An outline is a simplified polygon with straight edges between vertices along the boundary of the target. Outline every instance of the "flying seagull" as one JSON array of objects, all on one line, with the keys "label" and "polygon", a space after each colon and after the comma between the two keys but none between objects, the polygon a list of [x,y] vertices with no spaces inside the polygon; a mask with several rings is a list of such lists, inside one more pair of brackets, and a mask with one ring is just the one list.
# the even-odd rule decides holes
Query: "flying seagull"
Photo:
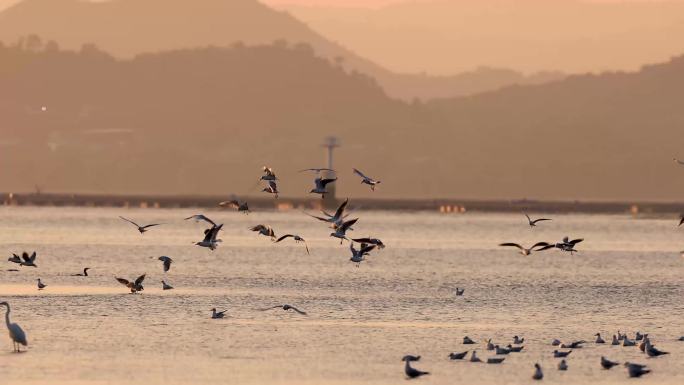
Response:
[{"label": "flying seagull", "polygon": [[83,269],[83,273],[80,273],[74,274],[71,276],[81,276],[86,277],[88,276],[88,272],[87,272],[90,268],[87,267]]},{"label": "flying seagull", "polygon": [[337,225],[341,225],[344,219],[344,211],[349,201],[348,197],[344,202],[342,202],[333,215],[328,215],[327,214],[328,218],[321,217],[312,215],[307,213],[310,216],[324,222],[330,223],[333,227]]},{"label": "flying seagull", "polygon": [[262,180],[269,181],[274,181],[278,179],[275,174],[272,168],[265,166],[262,167],[264,174],[260,179]]},{"label": "flying seagull", "polygon": [[115,277],[116,280],[123,285],[129,288],[131,292],[131,294],[144,290],[144,288],[142,284],[145,278],[146,274],[143,274],[134,281],[132,282],[122,278]]},{"label": "flying seagull", "polygon": [[16,254],[13,253],[13,256],[9,258],[8,257],[8,261],[19,264],[23,263],[21,257]]},{"label": "flying seagull", "polygon": [[310,190],[310,193],[320,194],[322,198],[324,198],[326,193],[328,192],[326,188],[327,185],[336,181],[338,179],[336,178],[328,178],[324,179],[320,177],[317,177],[314,181],[315,185],[314,189]]},{"label": "flying seagull", "polygon": [[35,251],[31,254],[30,258],[28,254],[29,253],[24,252],[22,255],[23,260],[24,261],[20,262],[20,266],[27,266],[38,267],[36,266],[35,262],[37,255]]},{"label": "flying seagull", "polygon": [[3,305],[7,307],[5,318],[7,328],[9,332],[9,335],[13,343],[14,352],[20,352],[20,348],[19,345],[27,346],[27,340],[26,335],[22,328],[18,324],[10,322],[10,306],[8,302],[0,302],[0,306]]},{"label": "flying seagull", "polygon": [[166,256],[162,256],[157,259],[163,262],[163,268],[164,272],[168,272],[168,271],[170,268],[171,264],[173,261],[170,257]]},{"label": "flying seagull", "polygon": [[246,214],[249,214],[250,210],[249,209],[248,203],[246,201],[241,203],[237,200],[229,200],[231,201],[227,201],[221,202],[220,201],[219,206],[223,207],[227,207],[234,208],[238,210],[238,212],[242,212]]},{"label": "flying seagull", "polygon": [[268,236],[273,240],[275,240],[276,236],[274,230],[269,226],[267,226],[260,224],[250,228],[251,232],[252,231],[258,232],[261,235]]},{"label": "flying seagull", "polygon": [[139,225],[131,220],[121,216],[118,217],[121,218],[121,219],[130,223],[137,227],[138,231],[142,234],[149,230],[146,230],[151,227],[161,225],[161,223],[157,223],[145,225],[143,226]]},{"label": "flying seagull", "polygon": [[376,238],[367,237],[365,238],[361,238],[351,239],[354,241],[358,243],[363,243],[375,245],[380,249],[384,249],[385,245],[381,240]]},{"label": "flying seagull", "polygon": [[355,168],[353,168],[353,173],[357,175],[362,178],[361,184],[368,184],[370,187],[373,192],[375,190],[375,186],[381,183],[381,181],[380,180],[376,180],[365,175],[362,172]]},{"label": "flying seagull", "polygon": [[541,218],[533,220],[531,219],[527,213],[524,213],[528,221],[529,226],[532,227],[536,227],[536,225],[538,222],[545,221],[549,221],[552,219],[545,218]]},{"label": "flying seagull", "polygon": [[[552,246],[546,242],[538,242],[531,247],[529,248],[525,248],[522,246],[516,243],[503,243],[499,244],[499,246],[506,247],[516,247],[520,249],[520,253],[524,256],[528,256],[529,255],[534,251],[541,251],[543,247]],[[539,248],[541,249],[536,250],[534,249]]]},{"label": "flying seagull", "polygon": [[274,198],[278,198],[279,191],[276,183],[275,180],[270,180],[267,187],[265,187],[262,191],[262,192],[266,192],[272,194],[274,194]]},{"label": "flying seagull", "polygon": [[278,305],[266,308],[260,309],[258,310],[262,311],[266,311],[279,308],[285,311],[287,311],[292,310],[301,315],[307,315],[306,311],[302,311],[293,306],[286,304],[282,305]]},{"label": "flying seagull", "polygon": [[289,237],[292,237],[295,241],[295,243],[304,243],[307,253],[308,254],[310,255],[308,247],[305,240],[301,237],[298,235],[287,234],[282,236],[273,242],[277,243]]},{"label": "flying seagull", "polygon": [[196,222],[205,221],[213,226],[216,226],[216,223],[204,215],[202,214],[198,214],[191,216],[184,219],[187,220],[194,219]]},{"label": "flying seagull", "polygon": [[348,221],[344,221],[341,225],[336,228],[335,232],[331,233],[330,235],[331,237],[335,237],[340,239],[340,244],[342,244],[343,240],[347,239],[346,235],[346,231],[350,229],[351,226],[355,224],[358,220],[358,218],[353,219]]},{"label": "flying seagull", "polygon": [[350,261],[357,263],[357,267],[360,266],[360,263],[365,260],[364,255],[368,254],[372,250],[377,246],[375,245],[360,244],[360,249],[358,250],[354,248],[354,243],[350,241],[350,250],[352,254]]},{"label": "flying seagull", "polygon": [[215,225],[208,229],[204,231],[205,236],[203,240],[194,244],[201,247],[206,247],[213,251],[218,247],[218,243],[223,241],[221,239],[217,239],[218,233],[222,230],[223,224],[219,225]]}]

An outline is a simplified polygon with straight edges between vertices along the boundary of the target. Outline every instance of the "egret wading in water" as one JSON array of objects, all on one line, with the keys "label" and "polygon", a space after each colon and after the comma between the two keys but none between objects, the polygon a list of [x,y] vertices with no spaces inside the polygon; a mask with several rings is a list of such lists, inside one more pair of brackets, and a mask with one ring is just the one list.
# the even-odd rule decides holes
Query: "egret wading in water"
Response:
[{"label": "egret wading in water", "polygon": [[0,306],[3,305],[7,307],[5,316],[6,324],[10,337],[13,343],[13,351],[18,353],[20,350],[20,345],[27,346],[27,340],[26,335],[22,328],[18,324],[10,322],[10,306],[8,302],[0,302]]}]

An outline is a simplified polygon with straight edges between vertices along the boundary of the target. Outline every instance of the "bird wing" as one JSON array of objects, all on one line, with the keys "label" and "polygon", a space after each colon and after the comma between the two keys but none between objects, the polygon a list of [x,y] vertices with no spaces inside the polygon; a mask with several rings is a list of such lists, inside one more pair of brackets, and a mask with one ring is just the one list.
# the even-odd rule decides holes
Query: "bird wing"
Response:
[{"label": "bird wing", "polygon": [[573,240],[566,243],[568,243],[573,245],[573,246],[578,243],[582,242],[585,239],[575,239]]},{"label": "bird wing", "polygon": [[228,206],[234,208],[238,208],[239,206],[239,202],[235,200],[230,200],[232,201],[227,201],[221,202],[220,201],[219,206],[225,207],[223,206]]},{"label": "bird wing", "polygon": [[29,257],[28,253],[24,252],[23,254],[22,252],[22,257],[25,262],[31,262],[31,258]]},{"label": "bird wing", "polygon": [[341,218],[344,211],[349,201],[348,197],[337,209],[334,216],[336,218]]},{"label": "bird wing", "polygon": [[261,224],[254,226],[249,229],[252,231],[260,231],[266,229],[267,227]]},{"label": "bird wing", "polygon": [[371,179],[362,173],[362,172],[355,168],[353,168],[353,173],[359,176],[364,179]]},{"label": "bird wing", "polygon": [[684,224],[684,216],[681,217],[681,218],[678,226],[682,226],[680,225]]},{"label": "bird wing", "polygon": [[357,222],[359,218],[357,218],[347,221],[344,222],[341,227],[342,230],[345,231]]},{"label": "bird wing", "polygon": [[136,286],[140,285],[144,281],[146,274],[144,274],[142,275],[136,279],[134,283],[135,283]]},{"label": "bird wing", "polygon": [[217,237],[219,232],[222,228],[223,224],[217,226],[215,226],[210,229],[208,236],[208,241],[212,242],[216,242],[216,237]]},{"label": "bird wing", "polygon": [[363,238],[351,239],[355,242],[360,243],[371,243],[372,239],[369,237],[365,238]]},{"label": "bird wing", "polygon": [[336,178],[332,178],[330,179],[324,179],[320,180],[320,184],[324,187],[328,184],[336,181],[338,179]]},{"label": "bird wing", "polygon": [[130,283],[131,282],[126,279],[115,277],[116,280],[120,283],[125,286],[128,286]]},{"label": "bird wing", "polygon": [[163,264],[165,271],[168,271],[170,268],[172,261],[170,258],[168,258],[163,261]]},{"label": "bird wing", "polygon": [[259,309],[257,310],[262,311],[266,311],[278,308],[282,308],[282,305],[275,305],[275,306]]},{"label": "bird wing", "polygon": [[303,241],[305,245],[305,248],[307,252],[307,255],[311,255],[310,254],[307,243],[305,242],[307,241]]},{"label": "bird wing", "polygon": [[545,247],[550,245],[546,242],[537,242],[530,248],[533,249],[534,249],[538,247]]},{"label": "bird wing", "polygon": [[526,213],[524,213],[524,214],[528,220],[528,222],[532,222],[532,221],[528,214]]},{"label": "bird wing", "polygon": [[534,224],[538,222],[545,221],[549,221],[553,219],[544,218],[540,218],[535,220],[532,222]]},{"label": "bird wing", "polygon": [[523,248],[522,246],[516,243],[502,243],[498,245],[501,246],[505,246],[503,247],[509,246],[516,247],[522,250]]},{"label": "bird wing", "polygon": [[131,220],[121,216],[118,217],[122,219],[123,219],[123,220],[128,222],[136,226],[137,227],[141,227],[138,224]]},{"label": "bird wing", "polygon": [[556,246],[555,244],[548,244],[548,245],[541,247],[538,249],[536,250],[538,251],[542,251],[547,250],[553,248],[557,247]]},{"label": "bird wing", "polygon": [[203,220],[213,225],[214,226],[216,226],[216,223],[204,215],[202,214],[198,214],[196,215],[195,215],[185,218],[185,220],[193,219],[198,222]]},{"label": "bird wing", "polygon": [[361,248],[360,253],[362,255],[369,252],[378,246],[374,245],[368,245],[366,246]]},{"label": "bird wing", "polygon": [[273,191],[277,191],[277,185],[275,181],[271,180],[270,182],[269,180],[269,186]]},{"label": "bird wing", "polygon": [[298,313],[302,315],[306,315],[308,314],[304,311],[302,311],[293,306],[291,306],[289,307]]},{"label": "bird wing", "polygon": [[285,234],[287,235],[284,235],[279,238],[274,242],[277,243],[289,237],[293,237],[293,235],[289,234]]},{"label": "bird wing", "polygon": [[307,215],[316,219],[320,220],[321,221],[328,222],[330,221],[326,218],[321,217],[317,216],[304,212]]},{"label": "bird wing", "polygon": [[36,259],[37,255],[38,254],[34,251],[31,255],[29,259],[30,262],[34,262]]},{"label": "bird wing", "polygon": [[154,224],[149,224],[141,227],[144,229],[149,228],[150,228],[150,227],[162,225],[161,223],[156,223]]}]

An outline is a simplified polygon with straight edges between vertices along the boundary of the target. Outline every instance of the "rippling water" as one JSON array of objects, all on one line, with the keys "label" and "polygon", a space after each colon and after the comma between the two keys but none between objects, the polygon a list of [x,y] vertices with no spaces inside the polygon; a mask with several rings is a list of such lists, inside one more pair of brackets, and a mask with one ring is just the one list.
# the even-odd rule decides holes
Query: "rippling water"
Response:
[{"label": "rippling water", "polygon": [[[0,243],[3,255],[36,249],[38,268],[22,267],[18,273],[5,271],[18,266],[5,261],[0,276],[0,299],[11,302],[13,319],[29,334],[29,352],[14,355],[4,330],[0,336],[0,384],[62,383],[115,384],[133,381],[145,384],[231,383],[240,384],[395,384],[404,379],[402,356],[410,353],[424,356],[415,366],[433,374],[416,381],[438,384],[530,384],[535,361],[545,369],[545,382],[575,384],[624,382],[627,376],[622,366],[606,372],[599,367],[599,356],[648,364],[654,372],[637,381],[662,384],[684,384],[684,343],[675,340],[684,333],[684,260],[678,251],[684,248],[684,230],[677,230],[672,220],[648,219],[637,220],[623,216],[555,215],[553,220],[531,230],[521,215],[487,214],[444,215],[427,213],[360,212],[354,236],[379,236],[389,247],[375,252],[359,267],[349,261],[349,247],[330,237],[325,225],[298,212],[265,212],[246,215],[230,212],[206,212],[216,222],[225,223],[221,246],[213,252],[191,244],[200,239],[205,226],[181,219],[197,212],[189,210],[154,210],[59,208],[0,208]],[[588,345],[570,354],[568,372],[557,372],[551,339],[593,341],[596,331],[608,338],[618,330],[649,332],[658,347],[674,354],[650,360],[635,348]],[[447,353],[477,348],[481,359],[491,356],[482,343],[487,337],[506,346],[515,334],[526,337],[524,353],[510,355],[501,366],[448,361]],[[574,257],[554,250],[526,257],[496,246],[499,242],[515,241],[530,245],[539,240],[556,241],[566,235],[586,238]],[[278,234],[296,233],[308,240],[311,255],[290,240],[275,244],[247,229],[256,223],[271,224]],[[132,279],[147,272],[144,295],[131,295],[113,279],[115,275]],[[118,214],[143,222],[165,222],[142,237],[133,226],[118,219]],[[308,317],[277,310],[262,312],[254,309],[287,303],[308,311]],[[226,320],[210,320],[211,307],[228,309]],[[171,256],[175,262],[165,276],[158,256]],[[479,345],[461,345],[465,334],[478,341]],[[38,292],[34,279],[41,277],[48,289]],[[89,266],[91,277],[71,277]],[[464,297],[453,296],[454,287],[466,287]],[[161,278],[177,288],[162,292]]]}]

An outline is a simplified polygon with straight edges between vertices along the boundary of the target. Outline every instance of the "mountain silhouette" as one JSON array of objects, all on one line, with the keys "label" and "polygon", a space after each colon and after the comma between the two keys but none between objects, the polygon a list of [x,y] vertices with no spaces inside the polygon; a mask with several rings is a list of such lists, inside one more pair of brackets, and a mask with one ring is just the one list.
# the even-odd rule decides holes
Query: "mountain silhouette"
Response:
[{"label": "mountain silhouette", "polygon": [[354,70],[373,76],[389,95],[403,99],[445,97],[470,94],[497,89],[507,85],[537,83],[562,78],[563,74],[551,73],[528,77],[515,71],[485,68],[455,76],[433,76],[417,74],[399,74],[391,72],[337,44],[328,40],[286,12],[275,10],[255,0],[115,0],[104,2],[90,2],[78,0],[24,0],[0,13],[0,40],[10,44],[32,34],[55,41],[64,48],[78,49],[84,44],[91,43],[117,57],[130,58],[138,54],[211,46],[225,47],[240,42],[246,45],[268,44],[281,39],[292,44],[305,43],[313,47],[317,54],[339,63],[349,70]]}]

